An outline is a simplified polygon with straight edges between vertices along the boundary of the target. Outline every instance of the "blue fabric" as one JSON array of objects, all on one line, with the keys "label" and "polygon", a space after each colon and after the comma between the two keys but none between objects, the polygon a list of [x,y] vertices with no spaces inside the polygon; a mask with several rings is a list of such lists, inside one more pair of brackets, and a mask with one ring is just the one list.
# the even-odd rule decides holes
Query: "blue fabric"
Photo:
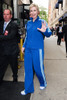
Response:
[{"label": "blue fabric", "polygon": [[45,76],[44,71],[44,66],[43,62],[44,58],[44,53],[42,49],[32,49],[26,48],[25,51],[24,63],[25,69],[25,91],[26,93],[30,93],[34,92],[34,88],[33,77],[33,67],[40,83],[40,86],[45,86],[46,88],[47,85]]},{"label": "blue fabric", "polygon": [[4,21],[3,33],[5,32],[6,27],[7,23],[5,22]]},{"label": "blue fabric", "polygon": [[[44,33],[40,32],[37,28],[41,28],[42,27],[42,22],[44,22],[44,20],[42,20],[38,16],[37,19],[35,20],[35,22],[32,21],[32,17],[30,21],[28,21],[28,23],[27,23],[27,33],[26,34],[25,42],[24,42],[23,47],[27,47],[27,48],[43,48],[44,47],[44,41],[43,40],[44,40],[44,36],[46,36],[46,37],[50,37],[52,33],[47,24],[47,23],[46,23],[46,26],[47,26],[46,32],[43,32]],[[46,21],[45,22],[46,22]]]}]

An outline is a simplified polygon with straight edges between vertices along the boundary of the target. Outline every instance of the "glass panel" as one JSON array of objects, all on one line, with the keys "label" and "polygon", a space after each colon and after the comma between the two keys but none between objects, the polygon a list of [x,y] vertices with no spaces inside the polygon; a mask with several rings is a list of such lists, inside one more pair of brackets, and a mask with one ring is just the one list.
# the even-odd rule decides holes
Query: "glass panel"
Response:
[{"label": "glass panel", "polygon": [[3,12],[5,8],[6,10],[7,8],[7,6],[4,2],[3,7]]}]

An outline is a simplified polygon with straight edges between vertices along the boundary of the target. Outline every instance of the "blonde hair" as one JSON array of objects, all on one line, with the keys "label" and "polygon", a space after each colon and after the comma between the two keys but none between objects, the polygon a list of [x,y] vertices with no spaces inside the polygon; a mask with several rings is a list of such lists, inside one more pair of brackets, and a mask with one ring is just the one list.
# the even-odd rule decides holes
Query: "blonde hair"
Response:
[{"label": "blonde hair", "polygon": [[29,6],[29,11],[30,9],[30,8],[35,7],[36,7],[38,12],[39,12],[39,8],[38,5],[37,5],[33,3]]}]

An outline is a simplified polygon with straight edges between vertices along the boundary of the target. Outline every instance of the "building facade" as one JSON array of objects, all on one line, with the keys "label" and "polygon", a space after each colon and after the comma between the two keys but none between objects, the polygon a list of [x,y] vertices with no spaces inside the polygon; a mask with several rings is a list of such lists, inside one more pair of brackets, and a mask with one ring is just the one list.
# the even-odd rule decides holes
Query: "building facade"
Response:
[{"label": "building facade", "polygon": [[67,20],[67,0],[49,0],[49,6],[48,10],[49,8],[48,17],[48,23],[50,27],[55,27],[57,24],[62,23],[62,26]]}]

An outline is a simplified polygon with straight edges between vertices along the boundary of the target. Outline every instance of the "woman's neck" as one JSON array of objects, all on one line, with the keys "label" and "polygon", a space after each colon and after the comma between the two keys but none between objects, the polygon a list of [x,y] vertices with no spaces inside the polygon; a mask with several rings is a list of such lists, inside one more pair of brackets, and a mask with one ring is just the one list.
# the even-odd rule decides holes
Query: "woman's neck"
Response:
[{"label": "woman's neck", "polygon": [[37,16],[34,20],[33,18],[33,23],[37,18]]}]

